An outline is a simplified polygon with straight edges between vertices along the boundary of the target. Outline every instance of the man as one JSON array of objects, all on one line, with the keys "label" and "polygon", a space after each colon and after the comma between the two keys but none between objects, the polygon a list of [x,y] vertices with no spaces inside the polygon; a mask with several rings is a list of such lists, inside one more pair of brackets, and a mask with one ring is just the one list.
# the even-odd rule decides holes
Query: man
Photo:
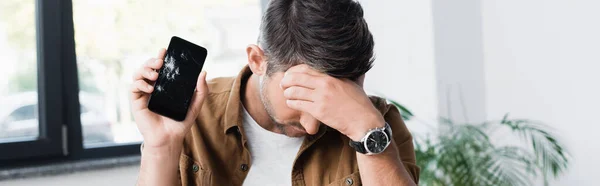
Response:
[{"label": "man", "polygon": [[362,87],[365,73],[372,67],[374,42],[363,16],[361,5],[352,0],[271,0],[263,19],[258,45],[251,45],[246,48],[248,64],[235,78],[219,78],[205,82],[206,72],[201,73],[191,107],[184,122],[177,122],[149,111],[146,106],[149,95],[153,90],[152,83],[159,75],[154,71],[162,67],[165,50],[161,50],[157,58],[149,60],[136,74],[132,90],[134,117],[144,140],[138,185],[367,185],[416,185],[419,169],[416,165],[412,139],[396,108],[386,103],[384,99],[367,96]]}]

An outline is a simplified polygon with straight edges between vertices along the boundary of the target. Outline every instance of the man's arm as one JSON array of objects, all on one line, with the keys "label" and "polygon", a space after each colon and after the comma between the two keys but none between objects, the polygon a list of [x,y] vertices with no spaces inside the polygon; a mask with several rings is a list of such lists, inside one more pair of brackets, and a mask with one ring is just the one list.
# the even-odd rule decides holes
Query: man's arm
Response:
[{"label": "man's arm", "polygon": [[363,185],[416,185],[407,171],[400,159],[397,148],[392,140],[392,143],[385,151],[380,154],[374,155],[365,155],[357,152],[357,160]]},{"label": "man's arm", "polygon": [[[373,97],[371,100],[379,111],[383,114],[384,119],[390,126],[393,133],[392,138],[392,142],[388,148],[381,154],[369,156],[357,153],[357,159],[361,173],[361,178],[364,183],[377,183],[380,181],[374,180],[369,180],[370,178],[383,179],[384,182],[388,180],[392,183],[399,184],[403,182],[394,182],[398,176],[403,177],[410,177],[414,183],[418,183],[419,175],[419,169],[416,165],[416,160],[412,136],[405,124],[397,108],[393,105],[386,103],[385,99]],[[396,168],[401,167],[401,169],[389,170],[395,167],[377,167],[386,165],[387,164],[394,165]],[[387,183],[379,183],[382,185],[388,184]]]},{"label": "man's arm", "polygon": [[162,148],[143,148],[142,153],[140,170],[137,185],[141,186],[152,185],[174,185],[175,183],[179,183],[178,167],[181,150],[181,145],[176,145],[172,147]]},{"label": "man's arm", "polygon": [[195,92],[189,109],[184,121],[176,121],[166,117],[157,114],[149,110],[147,105],[150,95],[154,91],[153,83],[158,77],[157,71],[162,67],[166,49],[161,49],[157,58],[151,58],[136,72],[133,78],[134,82],[131,90],[132,110],[137,126],[144,139],[144,146],[142,149],[142,155],[140,172],[137,185],[144,186],[151,185],[164,186],[175,185],[179,184],[178,171],[179,158],[183,147],[184,138],[194,123],[201,108],[206,95],[208,91],[208,87],[206,83],[206,72],[202,72],[198,78]]},{"label": "man's arm", "polygon": [[[347,79],[338,79],[312,69],[306,65],[298,65],[287,70],[281,82],[281,86],[284,91],[284,95],[288,107],[308,113],[323,123],[345,135],[354,141],[359,141],[370,129],[377,128],[382,128],[385,124],[385,120],[381,113],[374,106],[362,88],[360,81],[358,83]],[[357,153],[357,159],[362,180],[365,185],[371,184],[376,185],[416,185],[413,179],[406,169],[401,159],[395,142],[393,142],[383,153],[369,156]],[[400,138],[394,136],[394,139],[402,139],[401,137],[411,137],[400,133]],[[398,126],[397,121],[393,121],[392,125]],[[306,128],[317,128],[314,126],[303,126]],[[398,113],[398,118],[401,123],[400,117]],[[414,148],[412,152],[414,155]]]},{"label": "man's arm", "polygon": [[[415,159],[414,148],[412,144],[412,137],[408,130],[405,126],[397,109],[392,106],[386,105],[387,108],[381,112],[385,113],[385,118],[379,118],[385,120],[372,121],[376,127],[381,127],[382,123],[388,122],[393,132],[391,143],[385,151],[379,154],[371,155],[367,155],[356,152],[361,178],[363,184],[382,185],[416,185],[418,177],[418,169],[415,165]],[[357,141],[364,136],[367,132],[361,132],[374,127],[366,127],[362,129],[356,126],[354,134],[348,135],[352,140]],[[358,125],[361,126],[371,126],[368,124]],[[408,164],[403,163],[408,161]],[[384,102],[384,100],[378,100]]]}]

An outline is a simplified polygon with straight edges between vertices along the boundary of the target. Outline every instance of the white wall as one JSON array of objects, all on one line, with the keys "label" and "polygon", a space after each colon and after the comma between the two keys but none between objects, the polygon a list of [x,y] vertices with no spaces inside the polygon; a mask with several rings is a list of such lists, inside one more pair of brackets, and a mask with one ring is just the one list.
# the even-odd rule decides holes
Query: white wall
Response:
[{"label": "white wall", "polygon": [[432,8],[433,14],[433,24],[435,32],[435,62],[437,79],[438,110],[440,117],[448,118],[455,122],[478,123],[484,121],[486,116],[484,78],[483,53],[482,44],[481,7],[481,1],[477,0],[457,0],[453,1],[443,0],[434,0]]},{"label": "white wall", "polygon": [[600,163],[600,123],[596,117],[600,111],[600,36],[600,1],[582,0],[559,1],[555,0],[504,0],[500,1],[482,1],[486,105],[488,119],[497,119],[509,111],[512,116],[539,120],[551,125],[572,154],[572,162],[569,172],[558,181],[553,181],[551,185],[597,185]]},{"label": "white wall", "polygon": [[[431,12],[431,2],[427,0],[412,0],[410,1],[360,1],[364,10],[365,18],[374,37],[376,58],[375,65],[366,75],[365,88],[367,92],[384,95],[405,105],[421,118],[426,119],[435,119],[437,115],[437,100],[435,67],[433,59],[433,36]],[[408,122],[408,127],[413,131],[423,132],[432,130],[428,127],[418,122]]]}]

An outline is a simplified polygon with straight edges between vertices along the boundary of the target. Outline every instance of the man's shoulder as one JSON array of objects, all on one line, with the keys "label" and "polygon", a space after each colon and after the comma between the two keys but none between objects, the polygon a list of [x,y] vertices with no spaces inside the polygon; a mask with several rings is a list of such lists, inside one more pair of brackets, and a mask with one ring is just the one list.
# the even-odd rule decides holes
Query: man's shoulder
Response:
[{"label": "man's shoulder", "polygon": [[394,106],[390,104],[389,105],[385,98],[382,98],[377,96],[369,95],[369,97],[372,103],[375,107],[378,110],[383,114],[385,115],[387,113],[391,106]]},{"label": "man's shoulder", "polygon": [[376,96],[369,96],[370,99],[374,106],[382,115],[386,121],[393,129],[396,128],[401,128],[405,129],[406,127],[402,118],[401,114],[396,106],[388,102],[388,100],[384,98]]},{"label": "man's shoulder", "polygon": [[218,94],[230,92],[235,81],[235,77],[218,77],[206,81],[209,89],[209,94]]},{"label": "man's shoulder", "polygon": [[207,80],[208,89],[208,93],[205,98],[202,108],[196,119],[196,124],[192,126],[191,130],[186,137],[187,144],[193,146],[192,142],[196,141],[195,138],[205,138],[209,139],[214,138],[223,138],[217,135],[219,131],[223,131],[224,126],[223,125],[224,119],[226,115],[228,103],[234,93],[233,86],[235,82],[235,77],[219,77]]},{"label": "man's shoulder", "polygon": [[207,80],[208,89],[208,93],[204,101],[204,104],[199,117],[207,118],[211,118],[219,120],[224,116],[227,105],[233,93],[233,86],[235,82],[235,77],[219,77]]}]

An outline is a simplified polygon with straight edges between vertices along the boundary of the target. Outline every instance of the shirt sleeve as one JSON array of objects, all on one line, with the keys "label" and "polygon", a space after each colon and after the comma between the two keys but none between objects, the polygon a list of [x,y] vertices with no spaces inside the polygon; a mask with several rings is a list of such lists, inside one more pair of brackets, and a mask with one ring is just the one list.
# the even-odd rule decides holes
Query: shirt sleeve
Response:
[{"label": "shirt sleeve", "polygon": [[383,114],[385,120],[390,126],[392,130],[392,135],[398,150],[399,155],[403,164],[407,171],[410,175],[414,182],[418,184],[419,178],[420,168],[417,166],[413,140],[412,136],[401,117],[400,113],[396,107],[391,104],[387,104],[385,99],[375,97],[371,97],[371,99],[376,106]]}]

